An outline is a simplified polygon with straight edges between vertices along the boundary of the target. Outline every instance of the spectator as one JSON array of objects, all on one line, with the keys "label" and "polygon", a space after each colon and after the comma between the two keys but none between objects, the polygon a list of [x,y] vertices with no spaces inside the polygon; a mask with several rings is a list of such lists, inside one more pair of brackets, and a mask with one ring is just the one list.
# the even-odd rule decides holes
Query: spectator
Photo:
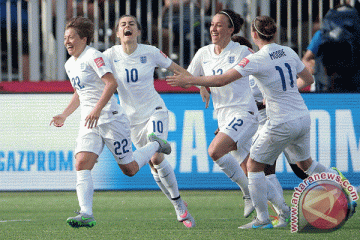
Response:
[{"label": "spectator", "polygon": [[[200,24],[201,18],[200,19],[201,4],[201,0],[196,0],[194,6],[194,14],[195,15],[191,16],[191,0],[182,0],[184,1],[176,0],[164,0],[163,17],[163,26],[166,36],[170,24],[169,19],[171,4],[173,12],[172,18],[174,37],[174,46],[180,46],[180,34],[180,5],[183,4],[183,15],[184,19],[183,26],[183,33],[184,39],[183,43],[184,55],[184,67],[188,66],[191,58],[190,53],[190,48],[191,44],[189,35],[191,31],[191,28],[194,28],[194,36],[195,52],[201,45],[201,28]],[[211,0],[204,0],[203,3],[205,11],[206,13],[211,7]],[[216,7],[219,11],[222,5],[217,3]],[[194,22],[193,26],[191,26],[191,19],[193,16]]]},{"label": "spectator", "polygon": [[[358,62],[357,57],[360,51],[360,46],[358,43],[360,39],[360,21],[359,14],[349,5],[340,5],[331,10],[326,15],[321,30],[317,31],[314,36],[302,60],[309,71],[315,75],[316,81],[316,90],[322,92],[360,92],[360,71],[358,67]],[[330,31],[335,34],[334,29],[342,33],[328,40],[329,36],[335,36],[326,33]],[[333,21],[329,24],[325,21]],[[336,19],[343,19],[340,22]],[[328,17],[332,19],[327,20]]]},{"label": "spectator", "polygon": [[[11,73],[15,73],[19,71],[18,46],[17,38],[19,34],[17,28],[17,14],[18,16],[17,7],[17,0],[10,0],[11,22],[11,31],[10,29],[12,47],[10,53],[7,52],[7,47],[8,43],[7,38],[7,31],[6,27],[7,23],[6,21],[7,17],[6,4],[7,0],[0,0],[1,20],[1,72],[8,72],[9,70],[6,64],[7,62],[7,56],[12,55],[12,60],[11,64],[13,68]],[[25,81],[29,79],[29,59],[28,36],[28,25],[27,2],[28,0],[24,1],[21,1],[22,33],[22,59],[21,59],[23,67],[22,77]]]}]

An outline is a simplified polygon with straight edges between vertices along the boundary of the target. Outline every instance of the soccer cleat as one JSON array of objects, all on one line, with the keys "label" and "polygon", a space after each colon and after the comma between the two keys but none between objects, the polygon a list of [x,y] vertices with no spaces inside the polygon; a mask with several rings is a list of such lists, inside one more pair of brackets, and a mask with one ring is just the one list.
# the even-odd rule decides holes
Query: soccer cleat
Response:
[{"label": "soccer cleat", "polygon": [[190,213],[187,214],[189,215],[187,220],[183,221],[184,226],[188,227],[186,228],[191,228],[195,227],[195,222],[194,218],[190,215]]},{"label": "soccer cleat", "polygon": [[92,227],[96,225],[96,221],[93,215],[89,215],[77,212],[76,212],[78,215],[74,217],[70,217],[67,219],[67,223],[72,227],[74,228],[85,227]]},{"label": "soccer cleat", "polygon": [[266,222],[261,222],[256,216],[253,221],[249,223],[239,227],[237,228],[242,229],[272,229],[273,227],[272,223],[271,222],[269,218]]},{"label": "soccer cleat", "polygon": [[[341,181],[343,182],[347,180],[347,179],[342,173],[342,172],[335,167],[332,167],[331,169],[336,171],[339,176],[341,177]],[[351,193],[345,188],[343,188],[345,192],[348,196],[351,200]]]},{"label": "soccer cleat", "polygon": [[155,135],[155,133],[152,133],[148,135],[148,138],[150,142],[154,142],[155,141],[159,143],[159,149],[156,151],[162,153],[169,155],[171,152],[171,147],[170,145],[167,141],[160,138]]},{"label": "soccer cleat", "polygon": [[177,201],[174,205],[175,211],[177,216],[177,220],[180,222],[182,222],[188,219],[190,215],[187,209],[187,203],[183,202],[185,201],[179,200],[181,201]]},{"label": "soccer cleat", "polygon": [[273,224],[274,228],[286,227],[290,222],[290,211],[286,211],[288,212],[282,213],[280,214],[276,225]]},{"label": "soccer cleat", "polygon": [[255,207],[254,207],[251,199],[249,195],[245,195],[244,197],[243,195],[244,203],[244,217],[246,218],[250,216],[251,214],[255,209]]}]

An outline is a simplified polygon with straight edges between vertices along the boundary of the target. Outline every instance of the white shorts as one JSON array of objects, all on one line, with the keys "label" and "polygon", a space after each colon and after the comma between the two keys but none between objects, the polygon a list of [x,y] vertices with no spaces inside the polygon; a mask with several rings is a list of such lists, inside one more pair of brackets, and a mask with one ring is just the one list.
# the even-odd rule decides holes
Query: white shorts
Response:
[{"label": "white shorts", "polygon": [[293,164],[299,161],[303,161],[310,158],[310,130],[311,120],[309,115],[277,125],[271,125],[271,120],[267,121],[260,131],[256,134],[255,139],[250,151],[250,157],[257,162],[273,165],[278,157],[283,151],[289,163]]},{"label": "white shorts", "polygon": [[167,139],[168,133],[169,123],[169,119],[168,110],[166,110],[160,109],[162,110],[157,110],[152,114],[148,120],[142,123],[134,125],[131,125],[131,138],[136,148],[139,148],[145,146],[148,142],[148,135],[152,133],[153,132],[159,137],[165,140]]},{"label": "white shorts", "polygon": [[257,116],[251,113],[239,111],[238,108],[224,108],[217,111],[218,119],[218,124],[220,132],[224,133],[234,140],[237,146],[237,150],[231,152],[234,157],[241,163],[246,157],[249,154],[253,136],[256,132],[258,127],[258,121]]},{"label": "white shorts", "polygon": [[92,152],[100,156],[105,144],[112,153],[115,159],[118,164],[127,164],[133,161],[133,157],[132,144],[130,136],[129,120],[125,118],[121,120],[115,120],[108,123],[101,124],[94,128],[89,129],[81,124],[78,137],[76,141],[75,155],[80,152]]}]

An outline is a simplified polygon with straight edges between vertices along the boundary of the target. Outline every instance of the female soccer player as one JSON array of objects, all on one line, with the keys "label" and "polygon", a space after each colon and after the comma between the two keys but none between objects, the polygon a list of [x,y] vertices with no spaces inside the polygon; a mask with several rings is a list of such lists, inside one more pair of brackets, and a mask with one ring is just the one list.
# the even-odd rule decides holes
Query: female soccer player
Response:
[{"label": "female soccer player", "polygon": [[[249,82],[241,81],[235,81],[228,85],[220,87],[214,86],[210,87],[215,111],[218,121],[219,131],[211,143],[208,150],[210,156],[213,160],[227,176],[241,188],[245,204],[244,211],[244,216],[247,217],[251,214],[254,208],[250,198],[248,187],[248,179],[241,168],[239,163],[243,162],[247,157],[249,152],[251,142],[251,138],[256,132],[258,125],[257,117],[258,113],[256,105],[249,86]],[[245,46],[231,41],[231,37],[235,34],[239,32],[244,22],[240,15],[231,10],[221,10],[212,19],[210,30],[212,44],[205,46],[198,50],[191,62],[187,70],[195,76],[199,76],[220,75],[232,68],[243,58],[252,53],[251,49]],[[205,87],[200,87],[200,93],[202,98],[206,100],[206,108],[208,105],[209,94]]]},{"label": "female soccer player", "polygon": [[[147,135],[153,132],[161,138],[166,139],[168,135],[169,121],[168,110],[163,100],[154,88],[154,72],[156,67],[166,68],[172,72],[176,71],[188,74],[185,70],[175,63],[157,48],[149,45],[139,44],[137,40],[141,33],[141,27],[137,20],[134,16],[124,15],[118,21],[116,33],[120,40],[121,45],[117,45],[105,51],[104,54],[109,58],[118,83],[118,94],[121,104],[130,120],[131,130],[131,137],[136,148],[140,148],[148,143]],[[157,153],[147,159],[150,161],[151,171],[155,180],[158,185],[174,206],[177,216],[177,220],[183,223],[186,227],[190,228],[195,226],[195,222],[183,200],[181,199],[175,174],[171,166],[161,153]]]},{"label": "female soccer player", "polygon": [[274,20],[266,15],[255,18],[252,22],[251,35],[255,44],[259,47],[259,51],[242,59],[239,64],[222,75],[201,77],[191,77],[180,75],[168,77],[168,81],[171,85],[178,86],[200,85],[205,86],[224,86],[242,78],[240,81],[248,82],[245,77],[251,75],[255,77],[256,84],[262,89],[266,102],[266,112],[269,119],[257,135],[255,141],[251,147],[247,166],[249,182],[249,191],[258,216],[250,223],[240,227],[241,229],[258,228],[272,228],[273,226],[269,218],[266,195],[268,187],[265,180],[264,167],[268,164],[272,165],[283,150],[288,156],[288,162],[295,163],[309,175],[322,172],[337,172],[318,163],[310,158],[310,114],[298,90],[313,83],[313,78],[292,48],[275,44],[276,25]]},{"label": "female soccer player", "polygon": [[68,52],[71,56],[65,64],[66,71],[75,91],[69,104],[61,114],[54,116],[50,123],[57,127],[63,126],[66,118],[81,105],[81,117],[79,134],[77,139],[75,152],[77,181],[76,190],[80,207],[80,211],[77,216],[68,218],[67,223],[73,227],[93,227],[96,223],[92,210],[93,196],[94,192],[91,171],[103,149],[105,143],[113,155],[123,173],[129,176],[135,175],[141,167],[147,164],[149,158],[158,151],[168,154],[171,152],[171,147],[167,142],[160,139],[154,135],[149,136],[152,142],[132,153],[132,145],[129,128],[129,121],[118,104],[114,95],[117,85],[116,80],[113,76],[109,61],[102,53],[93,48],[88,46],[93,39],[94,29],[93,23],[89,19],[81,17],[71,19],[67,24],[64,37],[64,43]]}]

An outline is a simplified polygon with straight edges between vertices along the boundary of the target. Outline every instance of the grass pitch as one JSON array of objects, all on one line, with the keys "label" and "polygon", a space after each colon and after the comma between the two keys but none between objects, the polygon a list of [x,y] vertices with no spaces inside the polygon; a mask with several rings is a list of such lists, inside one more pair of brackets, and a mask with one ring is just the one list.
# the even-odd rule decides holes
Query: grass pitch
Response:
[{"label": "grass pitch", "polygon": [[[75,216],[74,210],[78,210],[78,204],[75,192],[0,192],[0,239],[182,239],[212,239],[216,240],[229,239],[264,239],[268,240],[273,239],[354,239],[359,238],[360,228],[359,222],[360,218],[359,212],[355,214],[341,229],[331,233],[308,234],[290,233],[290,227],[278,229],[241,230],[237,227],[252,221],[250,216],[247,220],[243,216],[243,200],[239,191],[181,191],[182,197],[189,204],[188,208],[196,221],[196,228],[188,229],[181,223],[177,222],[174,208],[165,196],[159,191],[99,191],[94,193],[94,215],[98,224],[92,228],[72,228],[66,224],[66,219],[71,216]],[[285,199],[290,205],[292,191],[285,191]]]}]

